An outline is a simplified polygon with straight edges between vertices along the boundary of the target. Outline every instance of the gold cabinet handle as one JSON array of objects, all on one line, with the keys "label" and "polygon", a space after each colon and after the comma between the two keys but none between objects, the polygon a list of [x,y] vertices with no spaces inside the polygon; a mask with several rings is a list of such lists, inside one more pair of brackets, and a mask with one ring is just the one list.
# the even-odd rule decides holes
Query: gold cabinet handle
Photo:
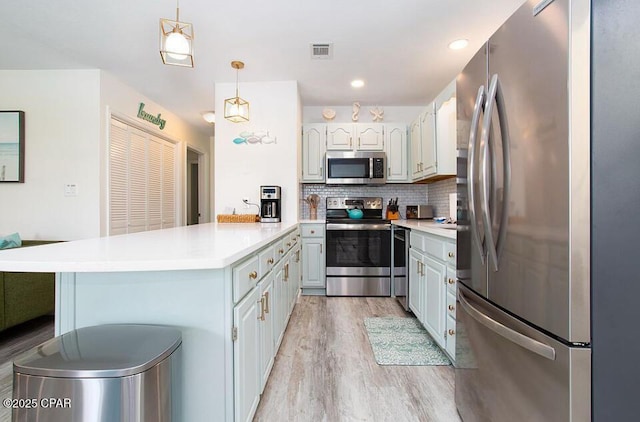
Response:
[{"label": "gold cabinet handle", "polygon": [[451,311],[454,311],[455,307],[452,305],[448,305],[448,309]]},{"label": "gold cabinet handle", "polygon": [[451,278],[449,278],[448,281],[449,284],[454,284],[455,282],[455,280]]},{"label": "gold cabinet handle", "polygon": [[279,249],[279,253],[281,254],[285,251],[283,249]]},{"label": "gold cabinet handle", "polygon": [[269,310],[269,292],[265,292],[264,294],[265,300],[265,312],[267,315],[270,311]]},{"label": "gold cabinet handle", "polygon": [[273,264],[274,262],[274,258],[268,258],[267,261],[268,264]]},{"label": "gold cabinet handle", "polygon": [[264,297],[261,298],[261,299],[256,302],[259,304],[260,304],[260,313],[257,318],[259,320],[263,321],[265,320],[264,313]]},{"label": "gold cabinet handle", "polygon": [[350,148],[352,148],[352,137],[348,138],[350,139],[349,142]]},{"label": "gold cabinet handle", "polygon": [[288,281],[289,273],[289,265],[287,262],[284,267],[284,277],[283,281],[286,282]]},{"label": "gold cabinet handle", "polygon": [[455,335],[455,331],[453,329],[449,329],[448,332],[449,335],[451,336]]},{"label": "gold cabinet handle", "polygon": [[361,144],[361,140],[359,136],[358,138],[358,148],[360,148]]},{"label": "gold cabinet handle", "polygon": [[291,247],[291,243],[289,241],[287,244],[287,247]]},{"label": "gold cabinet handle", "polygon": [[455,256],[454,252],[449,252],[448,255],[451,259],[452,258]]},{"label": "gold cabinet handle", "polygon": [[310,232],[311,234],[315,234],[315,230],[311,230]]},{"label": "gold cabinet handle", "polygon": [[249,278],[252,279],[256,279],[257,277],[257,272],[255,271],[251,271],[253,272],[249,273]]},{"label": "gold cabinet handle", "polygon": [[322,255],[323,251],[323,247],[321,243],[320,245],[320,252]]}]

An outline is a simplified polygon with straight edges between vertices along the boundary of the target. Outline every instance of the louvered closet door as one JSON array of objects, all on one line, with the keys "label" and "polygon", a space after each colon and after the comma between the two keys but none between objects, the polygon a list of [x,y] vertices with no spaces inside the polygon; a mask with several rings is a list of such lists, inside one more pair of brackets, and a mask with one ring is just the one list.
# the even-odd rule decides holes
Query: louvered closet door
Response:
[{"label": "louvered closet door", "polygon": [[173,227],[176,223],[176,173],[175,144],[135,128],[112,118],[109,151],[109,234],[114,235]]},{"label": "louvered closet door", "polygon": [[148,171],[147,184],[148,188],[147,193],[147,212],[148,230],[154,230],[162,228],[162,206],[163,184],[162,176],[163,172],[162,165],[162,154],[164,141],[158,138],[150,137],[148,144]]},{"label": "louvered closet door", "polygon": [[133,233],[147,230],[147,138],[143,132],[133,129],[130,134],[129,176],[128,191],[129,208],[128,217],[128,233]]},{"label": "louvered closet door", "polygon": [[167,142],[165,142],[163,146],[162,155],[162,228],[167,228],[174,227],[176,223],[176,190],[175,185],[176,179],[175,175],[176,173],[175,164],[176,166],[175,153],[176,149],[174,144]]},{"label": "louvered closet door", "polygon": [[111,120],[110,133],[109,158],[109,235],[127,234],[128,211],[127,213],[128,198],[127,192],[129,135],[127,126],[115,120]]}]

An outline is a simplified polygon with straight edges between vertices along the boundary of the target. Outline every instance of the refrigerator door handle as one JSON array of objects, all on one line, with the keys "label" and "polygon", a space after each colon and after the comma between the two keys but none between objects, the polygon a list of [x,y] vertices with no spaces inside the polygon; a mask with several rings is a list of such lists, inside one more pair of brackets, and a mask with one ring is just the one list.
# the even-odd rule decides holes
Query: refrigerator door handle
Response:
[{"label": "refrigerator door handle", "polygon": [[467,313],[478,322],[502,337],[530,351],[550,360],[555,360],[555,349],[545,344],[509,328],[486,315],[471,305],[467,300],[462,290],[458,288],[458,299],[463,309]]},{"label": "refrigerator door handle", "polygon": [[475,206],[475,182],[474,178],[475,168],[475,161],[477,146],[477,130],[480,117],[480,113],[483,108],[486,98],[485,87],[483,84],[479,89],[477,95],[471,122],[471,127],[468,146],[468,159],[467,164],[468,186],[467,184],[469,202],[468,207],[470,214],[472,235],[474,239],[483,265],[485,264],[485,256],[479,234]]},{"label": "refrigerator door handle", "polygon": [[[504,101],[498,75],[494,74],[491,80],[487,97],[487,105],[483,123],[481,143],[482,148],[481,155],[483,160],[482,165],[482,206],[485,235],[488,253],[495,272],[499,270],[499,259],[502,254],[506,237],[506,222],[508,218],[508,202],[510,187],[511,172],[509,147],[510,143]],[[502,211],[497,243],[493,237],[492,220],[490,213],[490,191],[491,171],[496,165],[491,158],[489,145],[494,104],[494,99],[497,107],[503,147],[504,185],[502,203]]]},{"label": "refrigerator door handle", "polygon": [[496,101],[502,141],[503,163],[503,178],[504,178],[501,219],[496,246],[496,266],[500,259],[505,247],[508,221],[511,180],[510,138],[508,127],[508,120],[506,114],[506,107],[504,103],[504,99],[501,84],[497,74],[494,77],[496,81]]}]

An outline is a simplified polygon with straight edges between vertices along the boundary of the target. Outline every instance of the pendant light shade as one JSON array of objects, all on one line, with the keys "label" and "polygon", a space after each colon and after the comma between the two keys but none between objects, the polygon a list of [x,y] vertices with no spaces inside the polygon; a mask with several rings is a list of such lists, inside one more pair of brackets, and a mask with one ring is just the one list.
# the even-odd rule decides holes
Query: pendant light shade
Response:
[{"label": "pendant light shade", "polygon": [[236,97],[225,99],[224,105],[225,119],[235,123],[245,122],[249,121],[249,103],[245,100],[239,97],[238,88],[238,71],[244,68],[244,63],[240,61],[232,61],[231,64],[232,68],[236,69]]},{"label": "pendant light shade", "polygon": [[176,20],[164,19],[160,19],[160,54],[164,64],[188,67],[194,67],[193,52],[193,39],[194,37],[192,24],[179,21],[179,2],[176,11]]}]

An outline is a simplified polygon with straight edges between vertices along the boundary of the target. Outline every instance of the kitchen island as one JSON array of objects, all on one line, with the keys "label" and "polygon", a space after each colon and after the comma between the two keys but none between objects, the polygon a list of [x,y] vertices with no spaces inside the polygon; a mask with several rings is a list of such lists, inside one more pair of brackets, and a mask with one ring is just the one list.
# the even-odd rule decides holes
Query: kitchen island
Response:
[{"label": "kitchen island", "polygon": [[[279,256],[271,256],[270,264],[277,268],[279,260],[284,262],[297,246],[297,222],[260,224],[206,224],[3,251],[0,252],[0,271],[56,272],[56,299],[55,330],[56,336],[81,327],[114,323],[138,323],[174,326],[182,330],[182,388],[180,421],[238,420],[238,410],[245,414],[257,405],[257,401],[248,403],[249,409],[239,409],[234,394],[243,393],[237,379],[238,356],[234,359],[238,343],[233,343],[242,335],[234,318],[235,309],[244,295],[252,295],[258,281],[272,270],[258,261],[258,255],[270,250]],[[251,341],[243,346],[251,347]],[[282,315],[287,318],[286,308]]]}]

